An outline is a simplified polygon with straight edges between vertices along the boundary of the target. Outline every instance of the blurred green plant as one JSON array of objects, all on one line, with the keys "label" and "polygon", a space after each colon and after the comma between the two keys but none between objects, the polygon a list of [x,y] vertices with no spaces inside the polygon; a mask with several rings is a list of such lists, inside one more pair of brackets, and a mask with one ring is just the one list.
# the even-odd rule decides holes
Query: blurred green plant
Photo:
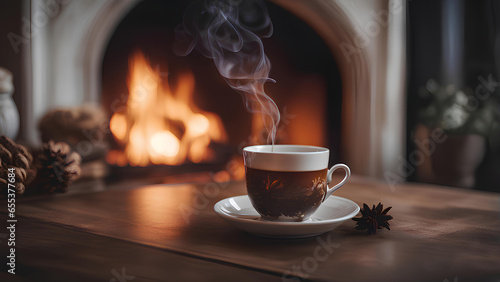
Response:
[{"label": "blurred green plant", "polygon": [[470,135],[474,134],[482,136],[486,138],[492,146],[492,148],[496,148],[498,143],[498,134],[500,119],[500,105],[495,96],[491,93],[478,97],[470,87],[466,87],[462,90],[457,88],[453,85],[441,86],[434,78],[427,81],[426,86],[419,89],[419,96],[429,103],[419,113],[419,121],[423,124],[430,128],[441,128],[446,133],[452,135]]}]

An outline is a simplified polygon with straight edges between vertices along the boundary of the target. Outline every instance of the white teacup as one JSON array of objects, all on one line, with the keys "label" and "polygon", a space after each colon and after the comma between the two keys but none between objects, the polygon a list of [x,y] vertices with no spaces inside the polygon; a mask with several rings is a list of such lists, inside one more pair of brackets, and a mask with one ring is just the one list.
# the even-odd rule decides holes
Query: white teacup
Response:
[{"label": "white teacup", "polygon": [[[337,164],[328,169],[329,149],[315,146],[295,145],[259,145],[246,147],[243,150],[246,173],[246,179],[248,195],[254,207],[265,220],[300,221],[307,220],[318,208],[322,202],[343,185],[350,178],[350,168],[344,164]],[[346,174],[343,180],[332,187],[328,186],[332,179],[333,172],[340,168],[345,170]]]}]

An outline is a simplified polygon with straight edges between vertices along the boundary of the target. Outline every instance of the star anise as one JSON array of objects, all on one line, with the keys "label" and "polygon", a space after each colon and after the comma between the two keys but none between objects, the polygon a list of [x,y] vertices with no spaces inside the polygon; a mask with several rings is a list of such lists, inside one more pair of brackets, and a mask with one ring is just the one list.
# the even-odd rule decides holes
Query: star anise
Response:
[{"label": "star anise", "polygon": [[367,230],[368,234],[376,233],[377,229],[384,227],[390,230],[390,225],[388,221],[394,218],[386,213],[393,207],[389,207],[383,210],[383,206],[380,202],[375,208],[375,204],[371,210],[368,205],[364,204],[362,210],[361,208],[362,217],[358,218],[353,218],[353,220],[357,222],[355,229],[358,230]]}]

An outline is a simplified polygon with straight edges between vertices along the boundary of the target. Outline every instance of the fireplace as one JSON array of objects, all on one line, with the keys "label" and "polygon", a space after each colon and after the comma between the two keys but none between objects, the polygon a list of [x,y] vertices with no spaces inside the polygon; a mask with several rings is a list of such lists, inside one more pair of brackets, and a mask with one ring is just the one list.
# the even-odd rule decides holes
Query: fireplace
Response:
[{"label": "fireplace", "polygon": [[[111,117],[110,128],[114,137],[111,141],[115,147],[108,155],[108,162],[114,165],[146,166],[155,164],[166,165],[211,162],[230,151],[236,156],[244,145],[267,143],[266,132],[260,115],[247,112],[239,94],[230,88],[218,72],[212,61],[195,52],[185,56],[175,55],[173,51],[175,27],[182,21],[182,13],[189,1],[165,1],[147,0],[136,5],[120,23],[109,40],[102,64],[102,80],[101,103]],[[273,24],[274,36],[264,40],[265,50],[272,63],[271,76],[277,83],[266,83],[266,91],[281,109],[282,121],[277,134],[277,143],[305,144],[331,147],[335,153],[332,161],[339,162],[340,128],[342,97],[340,76],[334,58],[323,40],[304,22],[277,5],[268,2],[270,17],[280,19]],[[135,127],[127,128],[127,122]]]},{"label": "fireplace", "polygon": [[[276,84],[266,83],[269,94],[276,102],[285,117],[278,139],[279,143],[295,143],[327,146],[333,150],[332,161],[345,161],[356,173],[383,178],[384,172],[397,169],[399,155],[404,156],[404,120],[403,93],[404,43],[404,3],[400,1],[377,1],[361,6],[345,1],[287,1],[275,0],[267,2],[275,27],[284,26],[285,33],[277,32],[264,43],[266,52],[273,63],[271,77],[277,80]],[[110,118],[116,114],[110,105],[118,100],[122,104],[128,96],[127,79],[131,57],[138,52],[143,54],[148,66],[159,73],[168,72],[166,83],[174,89],[183,72],[191,73],[194,83],[192,95],[194,114],[202,114],[200,121],[213,115],[219,120],[226,137],[216,140],[212,138],[202,146],[209,150],[200,157],[190,157],[186,153],[186,162],[211,162],[210,151],[215,149],[237,153],[241,146],[262,142],[259,120],[245,111],[239,95],[229,88],[214,70],[212,62],[195,53],[183,58],[170,55],[172,39],[167,32],[180,21],[180,13],[172,12],[181,10],[186,1],[108,0],[88,2],[60,2],[58,12],[47,17],[48,24],[38,27],[38,34],[32,38],[32,56],[33,88],[28,97],[25,112],[31,112],[33,119],[21,121],[23,133],[29,143],[37,143],[36,122],[50,108],[73,106],[91,102],[103,105]],[[294,35],[317,39],[317,45],[302,46],[286,35],[287,25],[295,23]],[[31,15],[46,13],[48,5],[42,1],[32,1]],[[109,140],[114,150],[126,152],[126,145],[112,134]],[[157,135],[156,140],[174,140],[168,132]],[[315,53],[317,62],[311,62],[301,55]],[[185,129],[181,124],[175,139],[180,140]],[[174,161],[159,161],[160,165],[177,165]],[[154,164],[150,159],[149,164],[138,162],[138,166]],[[134,39],[126,42],[123,35],[127,36]],[[159,148],[165,155],[174,154]],[[116,165],[125,164],[114,159]]]}]

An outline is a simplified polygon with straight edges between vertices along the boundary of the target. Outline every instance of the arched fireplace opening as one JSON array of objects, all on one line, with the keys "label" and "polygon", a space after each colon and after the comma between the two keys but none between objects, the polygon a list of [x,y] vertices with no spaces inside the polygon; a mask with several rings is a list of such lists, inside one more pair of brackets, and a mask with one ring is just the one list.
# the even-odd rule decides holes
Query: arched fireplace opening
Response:
[{"label": "arched fireplace opening", "polygon": [[[147,0],[139,3],[121,20],[110,38],[102,61],[101,76],[102,89],[100,99],[102,105],[111,118],[111,130],[115,131],[109,141],[113,144],[108,160],[112,165],[122,166],[175,165],[194,163],[225,162],[233,156],[245,145],[266,143],[266,134],[258,115],[253,115],[246,111],[240,95],[228,86],[215,67],[213,61],[196,52],[183,57],[175,55],[172,47],[175,40],[174,29],[180,23],[188,1],[169,1]],[[272,37],[263,39],[264,48],[272,64],[270,76],[276,83],[266,83],[266,91],[279,107],[282,117],[282,121],[278,131],[277,143],[316,145],[330,147],[332,162],[338,162],[342,159],[340,144],[342,108],[341,77],[334,58],[328,46],[316,32],[305,22],[273,2],[266,2],[274,28]],[[160,117],[164,119],[149,136],[143,136],[145,141],[155,139],[159,145],[138,143],[134,149],[130,143],[135,137],[122,137],[135,129],[122,129],[135,123],[148,127],[155,122],[150,115],[144,121],[130,120],[123,122],[135,102],[138,111],[147,112],[156,110],[143,108],[146,102],[153,107],[162,107]],[[152,72],[153,79],[162,81],[154,84],[155,101],[134,101],[130,79],[138,80],[141,72]],[[153,146],[152,155],[163,154],[164,159],[153,155],[149,161],[140,156],[132,156],[139,150],[147,151],[143,146]],[[191,138],[186,137],[196,128],[202,128],[208,119],[206,136],[195,135]],[[176,108],[183,108],[182,103],[187,103],[188,113],[171,114]],[[168,103],[175,104],[175,108],[169,108]],[[216,133],[208,132],[217,126]],[[143,74],[142,79],[148,79],[148,75]],[[160,86],[164,91],[157,91]]]}]

